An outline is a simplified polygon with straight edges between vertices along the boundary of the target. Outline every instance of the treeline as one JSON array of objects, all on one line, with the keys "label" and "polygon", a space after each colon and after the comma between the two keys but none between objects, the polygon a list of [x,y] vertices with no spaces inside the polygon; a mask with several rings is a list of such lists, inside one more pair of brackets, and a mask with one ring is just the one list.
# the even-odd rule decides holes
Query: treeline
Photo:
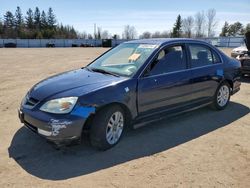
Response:
[{"label": "treeline", "polygon": [[[172,29],[168,31],[162,31],[164,32],[157,31],[153,33],[147,31],[143,33],[138,37],[141,38],[164,38],[171,37],[180,38],[178,37],[194,38],[215,37],[216,35],[216,31],[218,26],[218,22],[216,18],[216,10],[214,9],[210,9],[205,12],[204,11],[198,12],[193,16],[189,16],[185,18],[182,18],[181,15],[177,15],[176,21]],[[232,24],[228,24],[228,22],[225,22],[225,23],[220,34],[220,36],[236,36],[243,35],[248,31],[250,31],[250,23],[248,23],[245,27],[242,23],[238,22]]]},{"label": "treeline", "polygon": [[224,36],[224,37],[228,36],[232,36],[243,35],[248,31],[250,31],[250,23],[248,23],[244,28],[244,25],[242,23],[238,22],[232,23],[234,24],[230,24],[227,22],[225,22],[223,27],[222,28],[222,32],[221,30],[220,36]]},{"label": "treeline", "polygon": [[40,39],[47,38],[45,39],[57,38],[77,38],[77,33],[75,29],[71,26],[60,24],[57,23],[56,16],[54,13],[52,8],[48,9],[47,13],[43,10],[41,11],[37,6],[34,11],[29,8],[24,16],[20,7],[17,7],[15,13],[8,11],[4,14],[3,19],[0,19],[0,38],[9,38],[32,39]]},{"label": "treeline", "polygon": [[[41,12],[37,6],[35,10],[29,9],[24,16],[19,6],[17,7],[15,13],[8,11],[3,15],[3,19],[0,18],[0,38],[9,38],[32,39],[49,39],[53,38],[70,39],[78,38],[89,39],[120,39],[120,38],[129,40],[138,38],[135,26],[126,25],[121,36],[117,34],[111,34],[108,30],[104,30],[100,27],[97,27],[97,32],[93,35],[85,32],[79,33],[71,26],[60,24],[58,22],[52,8],[49,8],[46,13],[43,9]],[[217,33],[218,22],[216,18],[216,9],[208,9],[210,10],[197,12],[195,15],[182,18],[181,15],[177,15],[176,21],[171,30],[160,31],[156,31],[152,33],[148,31],[143,32],[139,37],[140,38],[166,38],[173,37],[177,38],[180,37],[193,38],[214,37]],[[219,36],[233,36],[244,35],[245,31],[250,31],[250,23],[245,26],[242,23],[238,22],[230,24],[226,21]]]}]

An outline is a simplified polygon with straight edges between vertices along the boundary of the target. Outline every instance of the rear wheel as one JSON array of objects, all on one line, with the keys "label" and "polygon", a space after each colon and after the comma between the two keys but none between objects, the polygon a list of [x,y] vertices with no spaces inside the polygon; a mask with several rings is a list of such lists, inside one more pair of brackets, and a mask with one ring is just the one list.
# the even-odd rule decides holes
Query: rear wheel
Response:
[{"label": "rear wheel", "polygon": [[95,147],[101,150],[106,150],[112,147],[117,144],[120,140],[122,136],[125,124],[125,115],[123,110],[120,106],[116,105],[112,105],[105,108],[97,112],[96,116],[95,116],[90,129],[90,136],[91,144]]},{"label": "rear wheel", "polygon": [[213,103],[213,107],[218,110],[222,110],[228,105],[230,98],[230,86],[227,82],[223,82],[217,89],[216,93],[215,94]]}]

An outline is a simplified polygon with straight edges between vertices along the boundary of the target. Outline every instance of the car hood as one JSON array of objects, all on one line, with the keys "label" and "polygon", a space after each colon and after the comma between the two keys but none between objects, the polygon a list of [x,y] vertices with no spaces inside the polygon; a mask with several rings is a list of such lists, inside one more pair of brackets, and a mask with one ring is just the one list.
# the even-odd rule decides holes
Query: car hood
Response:
[{"label": "car hood", "polygon": [[32,87],[32,88],[29,92],[29,96],[40,101],[52,96],[66,91],[69,96],[69,90],[73,90],[77,88],[81,88],[80,93],[72,93],[72,95],[77,96],[81,96],[81,95],[103,87],[106,85],[114,84],[123,80],[128,79],[125,77],[117,77],[112,75],[95,72],[89,71],[85,69],[77,69],[79,70],[75,70],[59,74],[48,78],[44,80],[43,80]]}]

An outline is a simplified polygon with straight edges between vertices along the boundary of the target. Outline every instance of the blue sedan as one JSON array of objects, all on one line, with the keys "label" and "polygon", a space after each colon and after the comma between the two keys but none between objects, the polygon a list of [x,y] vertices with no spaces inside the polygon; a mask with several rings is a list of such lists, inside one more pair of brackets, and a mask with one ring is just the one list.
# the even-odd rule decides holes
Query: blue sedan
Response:
[{"label": "blue sedan", "polygon": [[28,128],[60,146],[76,140],[80,141],[84,131],[89,131],[91,144],[98,149],[105,150],[111,148],[119,142],[126,126],[140,127],[154,121],[204,106],[209,105],[218,110],[222,110],[228,105],[231,95],[240,90],[240,72],[241,66],[238,61],[230,58],[213,46],[205,42],[191,39],[150,39],[130,41],[122,44],[110,50],[99,57],[87,66],[80,69],[67,72],[47,78],[32,87],[22,101],[19,113],[20,120]]}]

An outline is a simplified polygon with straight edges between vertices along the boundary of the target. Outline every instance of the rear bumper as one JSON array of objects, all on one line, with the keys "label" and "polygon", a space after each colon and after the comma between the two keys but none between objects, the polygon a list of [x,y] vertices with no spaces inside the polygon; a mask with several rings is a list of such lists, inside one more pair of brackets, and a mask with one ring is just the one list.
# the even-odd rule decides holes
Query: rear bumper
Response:
[{"label": "rear bumper", "polygon": [[25,109],[23,108],[19,110],[18,111],[18,115],[20,120],[24,125],[26,127],[30,130],[43,137],[57,144],[65,144],[72,141],[80,139],[82,133],[82,129],[87,119],[80,116],[79,116],[71,114],[61,115],[51,114],[39,111],[33,111],[29,109]]},{"label": "rear bumper", "polygon": [[235,80],[237,81],[234,81],[233,86],[231,93],[231,95],[235,94],[236,93],[240,90],[241,82],[239,80]]}]

